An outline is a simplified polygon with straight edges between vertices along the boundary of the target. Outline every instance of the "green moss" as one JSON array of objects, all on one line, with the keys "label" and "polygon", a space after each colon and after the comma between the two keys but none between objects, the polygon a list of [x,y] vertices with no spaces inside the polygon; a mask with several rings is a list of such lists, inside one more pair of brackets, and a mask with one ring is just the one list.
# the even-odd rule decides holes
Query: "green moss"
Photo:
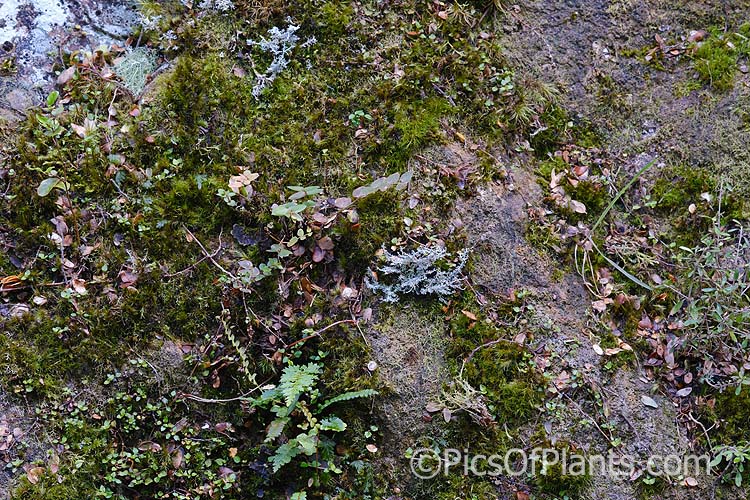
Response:
[{"label": "green moss", "polygon": [[714,178],[707,170],[685,165],[676,165],[661,173],[653,188],[653,196],[657,203],[657,207],[666,211],[683,210],[691,203],[696,203],[700,201],[700,195],[705,192],[712,193],[716,188],[716,182]]},{"label": "green moss", "polygon": [[[480,318],[474,319],[459,311],[451,321],[451,340],[447,353],[457,363],[457,369],[462,369],[464,378],[475,388],[480,388],[488,397],[490,409],[498,421],[513,426],[523,423],[537,411],[543,400],[543,385],[531,366],[529,353],[521,346],[512,342],[502,340],[506,333]],[[475,351],[476,346],[487,345]]]},{"label": "green moss", "polygon": [[554,496],[552,498],[566,498],[573,500],[586,498],[585,493],[591,482],[590,475],[565,474],[561,464],[556,464],[547,468],[544,474],[540,474],[536,475],[533,481],[539,491],[545,494]]},{"label": "green moss", "polygon": [[602,184],[584,180],[579,182],[576,186],[572,186],[566,189],[574,200],[579,201],[585,205],[589,218],[594,218],[605,209],[611,198],[606,188]]},{"label": "green moss", "polygon": [[375,193],[363,199],[357,206],[358,220],[354,223],[348,220],[342,220],[336,229],[340,239],[337,246],[336,256],[342,267],[351,273],[362,273],[370,266],[377,251],[384,245],[390,243],[391,239],[400,236],[404,224],[402,204],[399,193],[392,191]]},{"label": "green moss", "polygon": [[702,86],[699,81],[682,81],[676,83],[673,90],[674,96],[678,98],[687,97],[695,91],[699,90]]},{"label": "green moss", "polygon": [[[746,216],[745,200],[733,194],[729,186],[722,185],[718,177],[708,169],[684,165],[674,165],[661,172],[653,187],[652,197],[656,204],[655,209],[662,214],[670,214],[675,239],[681,245],[691,246],[698,242],[709,228],[718,196],[723,192],[724,197],[721,201],[722,221],[728,222],[734,219],[743,220]],[[714,200],[708,205],[701,196],[706,193]],[[691,204],[695,204],[698,210],[694,213],[689,213],[688,208]]]},{"label": "green moss", "polygon": [[699,45],[695,52],[694,59],[694,66],[702,82],[720,91],[727,90],[732,88],[737,70],[738,56],[736,50],[729,45],[727,40],[720,36],[716,35],[712,35],[708,40]]},{"label": "green moss", "polygon": [[439,98],[433,98],[398,106],[395,111],[394,122],[394,133],[398,148],[393,151],[394,159],[405,162],[413,152],[417,151],[436,139],[440,128],[440,119],[450,111],[450,105],[446,100]]},{"label": "green moss", "polygon": [[[529,245],[544,253],[551,255],[556,255],[561,251],[563,243],[561,239],[553,230],[552,224],[541,224],[536,221],[527,223],[525,230],[524,237]],[[559,282],[560,275],[553,279]],[[555,269],[556,272],[561,270]]]},{"label": "green moss", "polygon": [[533,437],[537,439],[536,449],[555,450],[559,459],[555,464],[554,454],[550,454],[548,458],[543,455],[539,457],[533,474],[530,479],[532,487],[532,492],[541,494],[541,498],[558,498],[574,500],[586,498],[586,491],[591,483],[591,471],[584,451],[576,447],[569,442],[562,440],[553,443],[548,440],[544,431],[540,429]]},{"label": "green moss", "polygon": [[318,18],[326,31],[327,36],[342,36],[350,23],[352,23],[353,9],[349,1],[331,1],[323,4],[320,10]]},{"label": "green moss", "polygon": [[156,335],[189,340],[213,327],[218,310],[218,289],[213,285],[213,273],[193,275],[187,288],[183,280],[163,283],[160,276],[141,276],[137,285],[138,291],[125,291],[118,304],[113,305],[104,297],[95,297],[93,285],[88,297],[77,297],[74,304],[71,300],[53,298],[44,310],[4,323],[5,335],[0,336],[4,369],[0,375],[1,385],[17,393],[35,392],[39,395],[52,394],[71,378],[98,373],[117,366],[134,345],[145,345]]},{"label": "green moss", "polygon": [[476,387],[482,387],[486,391],[490,401],[490,409],[495,414],[498,421],[513,424],[523,423],[537,411],[544,398],[542,386],[531,371],[525,351],[522,347],[509,342],[496,344],[480,350],[466,366],[465,372],[466,380]]},{"label": "green moss", "polygon": [[740,442],[750,442],[750,429],[747,424],[750,417],[750,392],[747,387],[743,387],[739,395],[735,394],[735,388],[731,387],[715,396],[716,401],[711,418],[719,422],[718,430],[716,434],[720,443],[730,445],[734,445]]},{"label": "green moss", "polygon": [[649,477],[641,478],[636,484],[636,493],[640,499],[649,500],[656,498],[660,498],[666,491],[669,485],[662,477],[658,476],[654,477]]}]

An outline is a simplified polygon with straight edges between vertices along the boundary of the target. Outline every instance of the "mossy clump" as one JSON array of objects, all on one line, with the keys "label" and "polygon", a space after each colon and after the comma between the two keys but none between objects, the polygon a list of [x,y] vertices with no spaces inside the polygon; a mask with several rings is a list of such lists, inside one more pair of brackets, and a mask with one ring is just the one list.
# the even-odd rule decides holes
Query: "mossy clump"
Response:
[{"label": "mossy clump", "polygon": [[552,460],[550,464],[544,463],[544,456],[539,468],[531,480],[535,490],[545,496],[575,500],[586,498],[585,494],[591,483],[591,473],[582,450],[576,449],[569,443],[564,441],[559,441],[553,444],[545,441],[544,450],[555,450],[560,459],[556,461]]},{"label": "mossy clump", "polygon": [[695,69],[701,82],[719,91],[727,91],[733,87],[740,58],[746,57],[750,52],[750,44],[747,39],[750,34],[750,24],[745,24],[736,32],[724,33],[717,29],[711,31],[706,40],[698,43],[693,55]]},{"label": "mossy clump", "polygon": [[585,498],[585,493],[591,482],[590,476],[573,474],[565,474],[561,464],[556,464],[547,468],[543,474],[536,475],[533,482],[541,493],[552,496],[552,498],[566,498],[572,500],[576,500]]},{"label": "mossy clump", "polygon": [[466,381],[472,386],[481,390],[487,396],[489,409],[498,422],[504,422],[512,427],[521,424],[537,411],[544,398],[543,387],[531,360],[531,356],[523,346],[502,339],[508,334],[470,312],[457,312],[451,323],[451,341],[448,352],[458,365]]},{"label": "mossy clump", "polygon": [[468,382],[474,386],[482,388],[488,396],[490,409],[499,421],[510,424],[519,424],[524,422],[538,410],[544,399],[543,386],[535,375],[529,363],[530,357],[524,348],[511,342],[500,342],[478,351],[465,366],[465,375]]},{"label": "mossy clump", "polygon": [[721,443],[731,445],[735,445],[741,442],[750,442],[750,429],[747,424],[750,419],[750,392],[747,387],[743,387],[740,393],[736,394],[735,388],[731,387],[715,395],[715,403],[710,416],[713,420],[717,420],[719,424],[717,435]]},{"label": "mossy clump", "polygon": [[606,187],[600,183],[585,180],[577,183],[576,185],[566,189],[572,198],[582,203],[586,208],[588,217],[592,219],[603,212],[611,198],[609,193]]},{"label": "mossy clump", "polygon": [[[741,220],[746,218],[746,205],[743,199],[733,194],[730,186],[722,182],[719,176],[704,168],[679,164],[667,167],[660,174],[653,186],[651,197],[655,204],[655,211],[670,216],[676,241],[681,245],[690,246],[697,244],[702,236],[708,232],[715,211],[720,201],[722,222],[728,222],[734,219]],[[695,205],[695,210],[691,209],[691,205]]]},{"label": "mossy clump", "polygon": [[669,212],[687,209],[688,205],[699,202],[701,194],[706,192],[713,193],[716,188],[716,181],[713,175],[705,169],[684,165],[673,165],[662,172],[654,185],[652,192],[657,208]]},{"label": "mossy clump", "polygon": [[653,476],[655,477],[648,476],[640,479],[636,484],[636,493],[639,499],[646,500],[651,500],[655,498],[660,498],[662,494],[666,491],[669,485],[665,479],[659,476]]},{"label": "mossy clump", "polygon": [[342,268],[352,273],[361,273],[370,266],[377,251],[399,236],[403,228],[405,211],[398,193],[393,191],[375,193],[365,198],[358,203],[355,220],[341,221],[335,230],[339,238],[338,249],[336,253],[338,261]]}]

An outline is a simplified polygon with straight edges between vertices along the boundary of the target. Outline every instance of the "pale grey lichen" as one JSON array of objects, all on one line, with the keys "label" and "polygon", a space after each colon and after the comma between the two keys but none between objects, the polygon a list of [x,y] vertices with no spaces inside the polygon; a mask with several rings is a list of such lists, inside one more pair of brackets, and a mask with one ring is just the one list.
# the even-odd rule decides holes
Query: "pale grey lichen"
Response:
[{"label": "pale grey lichen", "polygon": [[[297,46],[300,39],[296,33],[300,27],[292,24],[291,19],[288,19],[289,25],[284,31],[275,26],[268,31],[268,38],[262,38],[258,41],[250,40],[246,41],[248,45],[257,47],[263,51],[270,53],[274,58],[264,73],[256,73],[256,82],[253,88],[252,93],[255,98],[259,99],[265,89],[269,87],[275,80],[279,74],[287,68],[290,63],[290,56],[292,52]],[[303,47],[308,47],[316,43],[315,37],[311,37],[300,46]]]},{"label": "pale grey lichen", "polygon": [[152,50],[144,47],[139,47],[129,51],[123,56],[116,61],[113,67],[114,71],[122,80],[125,87],[134,95],[139,95],[144,89],[146,85],[148,77],[157,67],[156,63],[157,59],[156,53]]},{"label": "pale grey lichen", "polygon": [[200,4],[199,3],[199,8],[205,10],[211,10],[223,12],[227,12],[234,9],[234,5],[232,0],[202,0]]},{"label": "pale grey lichen", "polygon": [[383,264],[377,268],[377,280],[371,277],[366,278],[366,285],[372,290],[382,295],[385,302],[397,302],[400,296],[405,294],[449,296],[461,289],[461,274],[468,259],[468,250],[459,251],[456,262],[452,261],[444,247],[434,244],[421,246],[412,251],[406,251],[396,254],[384,249]]}]

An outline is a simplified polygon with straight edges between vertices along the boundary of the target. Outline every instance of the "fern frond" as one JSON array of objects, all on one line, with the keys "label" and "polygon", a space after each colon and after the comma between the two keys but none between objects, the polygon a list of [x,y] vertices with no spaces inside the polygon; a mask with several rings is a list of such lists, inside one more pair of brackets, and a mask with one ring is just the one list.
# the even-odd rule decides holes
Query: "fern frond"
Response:
[{"label": "fern frond", "polygon": [[292,365],[285,367],[281,377],[277,388],[283,396],[286,403],[287,407],[292,407],[296,402],[300,396],[314,387],[322,370],[322,366],[314,363],[309,363],[306,365]]},{"label": "fern frond", "polygon": [[378,394],[378,392],[372,389],[365,389],[358,391],[350,391],[334,397],[326,401],[319,409],[322,410],[333,404],[338,402],[351,400],[359,398],[364,398],[371,397]]}]

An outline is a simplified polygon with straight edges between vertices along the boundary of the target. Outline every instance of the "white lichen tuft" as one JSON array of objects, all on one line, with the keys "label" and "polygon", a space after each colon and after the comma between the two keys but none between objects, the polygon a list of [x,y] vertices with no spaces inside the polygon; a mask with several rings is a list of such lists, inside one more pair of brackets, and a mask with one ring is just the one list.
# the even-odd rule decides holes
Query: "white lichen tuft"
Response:
[{"label": "white lichen tuft", "polygon": [[235,8],[232,0],[202,0],[200,4],[199,3],[199,8],[203,10],[212,10],[222,12],[227,12],[232,10]]},{"label": "white lichen tuft", "polygon": [[156,68],[157,57],[154,51],[143,47],[139,47],[129,51],[123,56],[116,61],[113,67],[114,71],[122,80],[125,87],[134,95],[139,95],[144,89],[146,85],[148,77]]},{"label": "white lichen tuft", "polygon": [[419,295],[437,295],[441,297],[449,296],[461,289],[461,274],[468,259],[468,250],[462,250],[458,255],[457,262],[451,262],[447,251],[444,247],[436,245],[424,245],[413,251],[396,254],[391,253],[384,249],[384,264],[377,268],[378,274],[378,281],[368,277],[366,281],[368,288],[382,295],[385,302],[397,302],[400,295],[412,294]]},{"label": "white lichen tuft", "polygon": [[[274,58],[264,73],[256,73],[256,81],[252,93],[255,98],[259,99],[263,92],[274,82],[278,75],[286,69],[290,63],[290,56],[292,52],[298,45],[300,38],[296,33],[300,27],[291,23],[291,19],[288,19],[289,25],[284,31],[275,26],[268,31],[268,38],[262,38],[258,41],[250,40],[246,41],[248,45],[257,47],[263,51],[272,55]],[[312,45],[317,42],[314,37],[311,37],[300,46],[304,48]]]}]

